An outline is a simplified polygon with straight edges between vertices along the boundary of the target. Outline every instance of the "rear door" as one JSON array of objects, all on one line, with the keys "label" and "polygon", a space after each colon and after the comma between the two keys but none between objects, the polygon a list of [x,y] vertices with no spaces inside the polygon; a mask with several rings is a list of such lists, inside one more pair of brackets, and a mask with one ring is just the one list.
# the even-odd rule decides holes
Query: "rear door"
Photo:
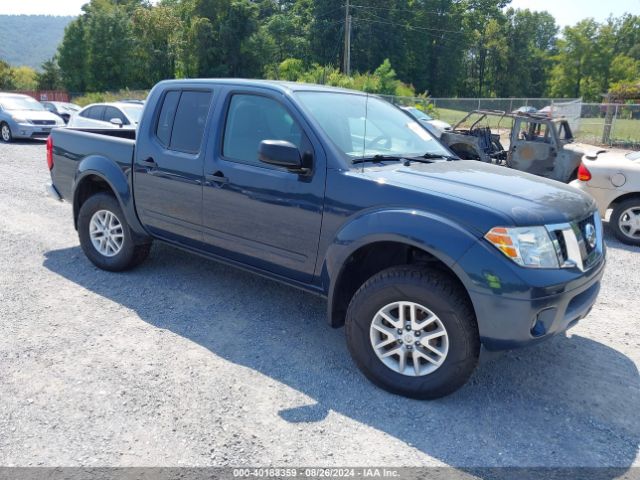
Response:
[{"label": "rear door", "polygon": [[136,152],[134,185],[136,205],[139,217],[144,225],[154,234],[165,239],[201,247],[203,162],[205,149],[203,139],[213,97],[213,91],[209,89],[172,89],[166,91],[160,99],[152,127],[148,131],[140,132]]}]

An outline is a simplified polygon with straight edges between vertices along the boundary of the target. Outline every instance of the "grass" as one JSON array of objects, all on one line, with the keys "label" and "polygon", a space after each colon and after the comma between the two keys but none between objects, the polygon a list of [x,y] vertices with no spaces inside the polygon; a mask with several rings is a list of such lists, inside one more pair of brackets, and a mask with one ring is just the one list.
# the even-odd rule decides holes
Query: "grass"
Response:
[{"label": "grass", "polygon": [[[630,147],[640,147],[640,120],[628,119],[616,119],[613,124],[611,135],[611,140],[615,143]],[[604,125],[604,118],[581,118],[580,127],[578,131],[574,133],[578,141],[582,141],[586,143],[601,144]],[[440,120],[442,120],[453,125],[459,121],[468,113],[464,111],[445,109],[440,108],[434,112]],[[488,117],[488,125],[493,128],[498,127],[499,117]],[[503,119],[499,126],[506,128],[510,128],[511,124],[508,120]],[[486,120],[482,124],[487,125]],[[473,116],[471,120],[475,120]]]}]

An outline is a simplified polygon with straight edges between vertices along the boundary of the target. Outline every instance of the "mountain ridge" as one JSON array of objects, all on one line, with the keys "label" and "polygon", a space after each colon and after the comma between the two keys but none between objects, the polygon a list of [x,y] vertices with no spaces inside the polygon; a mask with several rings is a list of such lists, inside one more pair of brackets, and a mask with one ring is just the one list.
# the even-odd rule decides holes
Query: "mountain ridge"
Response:
[{"label": "mountain ridge", "polygon": [[41,64],[52,57],[56,53],[57,49],[63,38],[65,27],[76,17],[72,16],[37,15],[0,15],[0,59],[15,67],[25,65],[40,71]]}]

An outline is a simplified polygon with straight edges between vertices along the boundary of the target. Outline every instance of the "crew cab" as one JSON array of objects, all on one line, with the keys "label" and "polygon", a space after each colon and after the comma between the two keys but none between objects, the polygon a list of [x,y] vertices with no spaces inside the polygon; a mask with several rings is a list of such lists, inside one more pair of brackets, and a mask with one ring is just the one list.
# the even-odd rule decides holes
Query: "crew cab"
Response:
[{"label": "crew cab", "polygon": [[231,79],[162,81],[151,90],[137,130],[109,130],[55,129],[47,143],[47,160],[51,175],[50,193],[73,204],[73,221],[88,260],[104,270],[122,271],[140,264],[149,253],[152,242],[159,241],[254,272],[327,298],[328,323],[333,327],[345,326],[348,348],[357,365],[371,381],[389,391],[416,398],[434,398],[449,394],[464,384],[476,366],[481,343],[489,349],[507,349],[532,344],[563,331],[588,314],[597,297],[605,262],[600,216],[591,196],[557,182],[477,161],[460,160],[406,113],[376,96],[348,90],[294,83]]}]

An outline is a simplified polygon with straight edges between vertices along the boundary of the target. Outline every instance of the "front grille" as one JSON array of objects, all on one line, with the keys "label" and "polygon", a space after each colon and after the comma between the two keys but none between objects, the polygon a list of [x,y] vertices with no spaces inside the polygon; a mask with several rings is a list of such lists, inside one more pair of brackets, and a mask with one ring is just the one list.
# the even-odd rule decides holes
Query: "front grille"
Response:
[{"label": "front grille", "polygon": [[30,120],[31,123],[35,125],[46,126],[52,126],[56,124],[57,123],[53,120]]},{"label": "front grille", "polygon": [[581,220],[568,223],[547,226],[553,242],[562,267],[567,268],[576,267],[583,271],[587,270],[596,264],[603,254],[603,250],[602,227],[598,212],[595,213]]}]

